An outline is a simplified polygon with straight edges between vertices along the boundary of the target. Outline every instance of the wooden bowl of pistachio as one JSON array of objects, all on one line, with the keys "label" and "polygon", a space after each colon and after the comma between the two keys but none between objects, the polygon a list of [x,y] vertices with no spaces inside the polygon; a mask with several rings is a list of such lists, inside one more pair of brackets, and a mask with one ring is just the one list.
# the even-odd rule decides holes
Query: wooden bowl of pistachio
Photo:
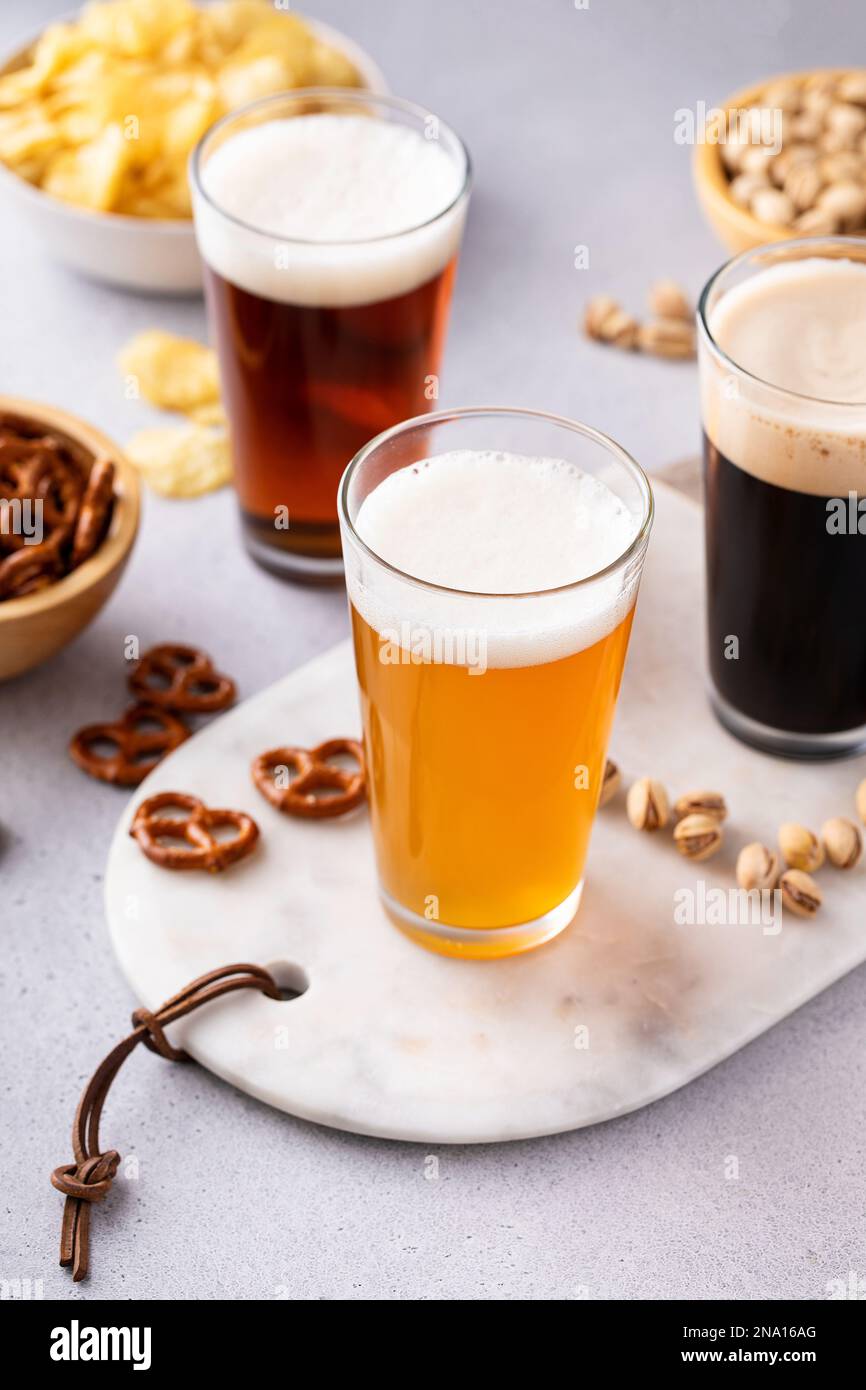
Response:
[{"label": "wooden bowl of pistachio", "polygon": [[866,235],[866,69],[821,69],[769,78],[731,96],[708,118],[705,129],[696,131],[694,174],[699,201],[708,220],[730,252],[739,252],[765,243],[788,238],[840,234]]}]

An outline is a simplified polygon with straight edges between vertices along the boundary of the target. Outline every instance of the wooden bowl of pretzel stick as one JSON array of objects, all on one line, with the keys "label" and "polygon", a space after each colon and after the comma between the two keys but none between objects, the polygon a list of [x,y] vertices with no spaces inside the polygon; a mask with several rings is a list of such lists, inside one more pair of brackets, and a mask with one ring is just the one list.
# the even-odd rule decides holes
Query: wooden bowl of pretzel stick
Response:
[{"label": "wooden bowl of pretzel stick", "polygon": [[117,584],[132,548],[139,521],[139,485],[137,475],[115,443],[91,425],[60,409],[18,398],[0,396],[0,682],[21,674],[47,660],[80,633],[102,607]]}]

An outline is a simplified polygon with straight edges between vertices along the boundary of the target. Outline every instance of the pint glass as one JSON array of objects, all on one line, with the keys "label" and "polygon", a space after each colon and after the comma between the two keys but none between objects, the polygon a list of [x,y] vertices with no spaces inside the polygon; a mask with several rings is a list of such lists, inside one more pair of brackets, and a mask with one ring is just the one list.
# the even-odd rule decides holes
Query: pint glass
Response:
[{"label": "pint glass", "polygon": [[699,344],[705,465],[708,637],[712,703],[722,723],[745,742],[782,755],[819,758],[850,754],[866,749],[866,246],[860,238],[838,237],[783,242],[746,252],[724,266],[707,284],[699,306]]},{"label": "pint glass", "polygon": [[587,849],[651,522],[652,496],[644,473],[615,443],[587,426],[534,412],[504,409],[470,409],[413,419],[379,436],[358,453],[343,476],[339,506],[368,771],[373,836],[382,898],[389,915],[411,938],[440,953],[470,957],[505,956],[532,948],[567,927],[579,906]]},{"label": "pint glass", "polygon": [[235,476],[245,543],[259,563],[297,579],[338,578],[342,570],[335,496],[344,466],[367,439],[400,420],[431,409],[438,395],[438,373],[470,183],[469,158],[459,138],[435,116],[409,103],[368,93],[313,89],[260,100],[216,122],[192,155],[191,174],[196,234],[204,263],[205,289],[230,428]]}]

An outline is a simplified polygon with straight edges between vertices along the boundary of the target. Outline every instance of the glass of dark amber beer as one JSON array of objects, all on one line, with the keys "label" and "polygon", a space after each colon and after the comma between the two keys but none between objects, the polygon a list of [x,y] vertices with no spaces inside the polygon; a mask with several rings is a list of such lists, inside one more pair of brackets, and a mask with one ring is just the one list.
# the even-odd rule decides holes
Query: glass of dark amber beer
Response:
[{"label": "glass of dark amber beer", "polygon": [[480,408],[430,414],[393,428],[364,446],[344,474],[339,503],[368,771],[368,791],[381,897],[390,918],[409,938],[438,953],[467,958],[503,957],[532,949],[564,930],[579,908],[587,853],[652,518],[651,488],[637,464],[611,440],[583,424],[529,410]]},{"label": "glass of dark amber beer", "polygon": [[470,183],[469,157],[459,138],[434,115],[400,99],[343,90],[312,89],[265,98],[222,119],[207,132],[192,157],[191,172],[196,233],[205,268],[205,289],[227,411],[245,544],[256,559],[270,569],[300,580],[328,580],[343,572],[335,497],[342,470],[366,440],[399,421],[431,409],[438,396],[438,374]]},{"label": "glass of dark amber beer", "polygon": [[782,242],[748,251],[724,266],[706,285],[699,308],[701,390],[705,456],[708,628],[711,701],[722,723],[745,742],[779,755],[814,758],[849,755],[866,750],[866,245],[861,238],[831,237]]}]

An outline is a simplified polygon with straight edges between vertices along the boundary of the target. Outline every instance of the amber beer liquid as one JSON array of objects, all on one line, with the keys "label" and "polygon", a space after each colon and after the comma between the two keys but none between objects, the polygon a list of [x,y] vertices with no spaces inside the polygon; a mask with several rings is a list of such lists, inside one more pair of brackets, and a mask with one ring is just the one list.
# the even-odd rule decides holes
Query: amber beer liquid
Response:
[{"label": "amber beer liquid", "polygon": [[196,229],[205,265],[206,294],[231,432],[236,487],[246,543],[260,562],[301,579],[329,578],[342,573],[335,497],[346,464],[367,440],[399,421],[431,409],[436,401],[443,345],[467,197],[468,160],[458,139],[434,118],[404,103],[342,93],[331,103],[282,97],[255,104],[248,115],[231,116],[205,142],[194,173]]},{"label": "amber beer liquid", "polygon": [[[416,941],[439,952],[473,957],[508,955],[534,947],[568,926],[579,904],[588,847],[631,627],[645,539],[640,512],[631,510],[604,483],[565,459],[459,448],[398,467],[361,501],[351,530],[365,547],[359,553],[344,525],[348,585],[367,758],[372,825],[382,898],[393,920]],[[377,572],[371,553],[394,568]],[[613,565],[615,570],[593,585],[593,576]],[[632,551],[620,572],[615,564]]]},{"label": "amber beer liquid", "polygon": [[[495,924],[513,927],[545,917],[570,897],[582,877],[632,620],[631,610],[607,635],[580,652],[538,665],[493,668],[474,678],[466,667],[436,661],[386,665],[380,659],[385,638],[352,609],[356,663],[371,764],[373,830],[382,885],[388,897],[420,918],[434,905],[444,922],[480,932]],[[519,930],[509,935],[503,955],[522,948]],[[578,768],[586,768],[586,791],[576,785]]]},{"label": "amber beer liquid", "polygon": [[[340,557],[340,544],[334,497],[347,462],[367,440],[395,422],[430,409],[429,382],[438,374],[455,266],[453,259],[437,276],[408,293],[375,303],[337,308],[281,304],[250,293],[205,268],[207,302],[221,364],[223,395],[231,423],[235,482],[244,526],[256,548],[279,546],[291,556],[328,560]],[[275,526],[281,505],[289,506],[289,525],[285,530]]]}]

